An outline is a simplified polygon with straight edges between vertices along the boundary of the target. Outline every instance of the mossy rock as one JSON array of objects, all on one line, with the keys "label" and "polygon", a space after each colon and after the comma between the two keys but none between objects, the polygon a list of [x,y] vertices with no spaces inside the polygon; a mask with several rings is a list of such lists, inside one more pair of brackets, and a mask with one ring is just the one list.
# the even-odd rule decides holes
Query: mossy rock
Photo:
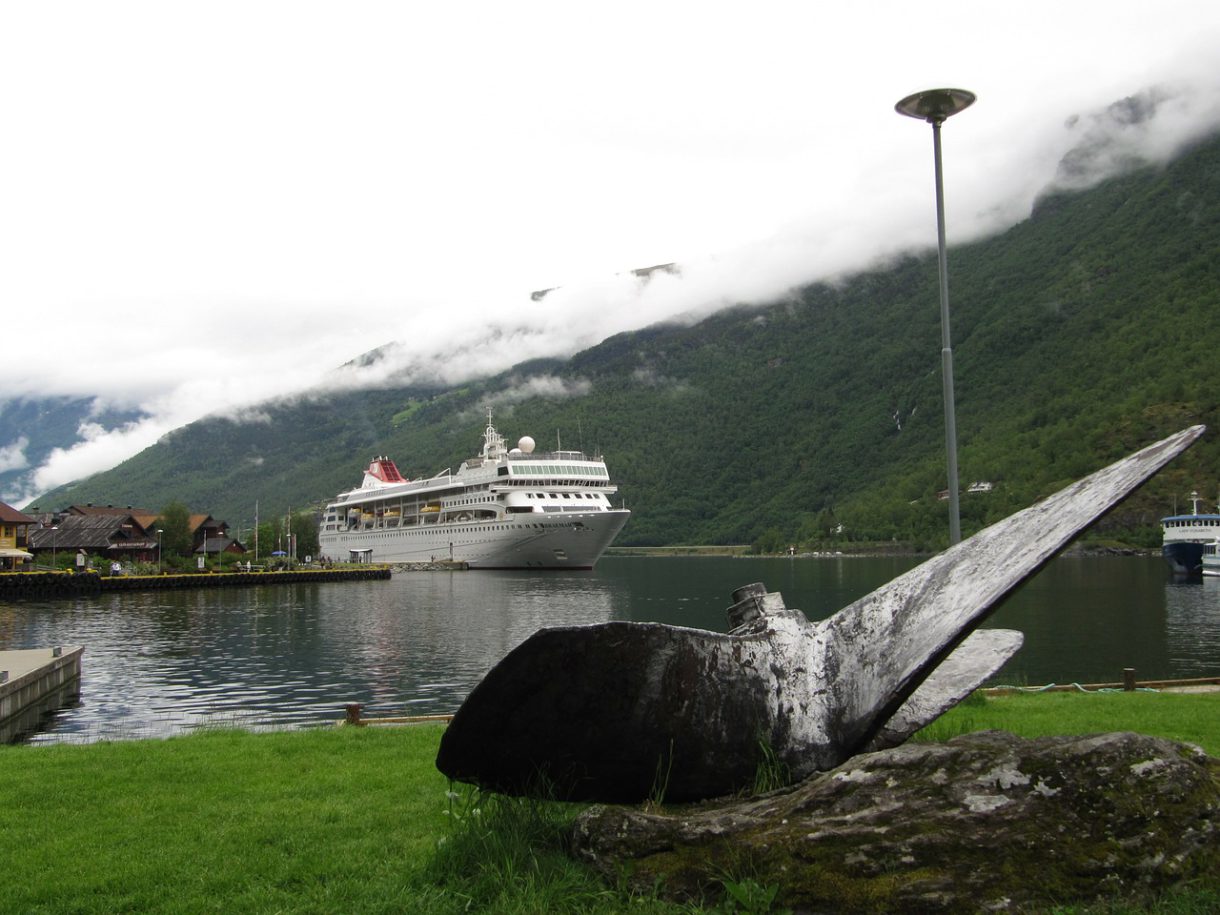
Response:
[{"label": "mossy rock", "polygon": [[942,744],[920,743],[860,756],[785,791],[653,813],[622,807],[594,807],[578,820],[573,840],[575,853],[611,876],[642,888],[660,887],[674,899],[713,899],[727,879],[779,887],[776,905],[821,911],[965,911],[1021,909],[1159,891],[1187,879],[1220,873],[1220,763],[1191,745],[1129,733],[1027,740],[995,731],[962,736]]}]

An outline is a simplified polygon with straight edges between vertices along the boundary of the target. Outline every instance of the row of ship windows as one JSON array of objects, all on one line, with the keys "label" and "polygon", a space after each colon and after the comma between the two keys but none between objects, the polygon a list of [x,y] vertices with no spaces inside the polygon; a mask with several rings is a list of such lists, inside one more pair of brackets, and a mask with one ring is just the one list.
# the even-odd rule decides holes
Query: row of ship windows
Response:
[{"label": "row of ship windows", "polygon": [[511,475],[545,475],[550,476],[561,474],[608,477],[608,470],[604,467],[581,467],[569,465],[542,465],[520,464],[515,463],[511,465]]},{"label": "row of ship windows", "polygon": [[[499,477],[504,478],[496,480],[496,486],[513,486],[548,485],[582,487],[605,487],[611,485],[608,479],[608,475],[603,474],[604,479],[592,479],[588,477],[576,478],[554,478],[541,480],[523,479],[521,474],[514,474],[512,478],[508,477],[506,468],[500,467],[498,473]],[[478,489],[479,485],[471,488]]]},{"label": "row of ship windows", "polygon": [[[601,494],[575,492],[577,493],[550,493],[536,492],[534,493],[526,493],[527,498],[544,499],[548,497],[555,499],[585,498],[590,499],[605,499]],[[491,497],[482,497],[484,498],[456,500],[444,503],[444,507],[449,507],[473,504],[481,504],[494,501]],[[328,516],[326,520],[335,520],[335,516]]]},{"label": "row of ship windows", "polygon": [[[530,528],[583,527],[583,522],[568,522],[499,524],[488,525],[480,528],[480,532],[490,530],[504,530],[516,528]],[[397,538],[404,535],[425,534],[435,536],[435,528],[430,528],[426,530],[415,530],[401,529],[391,532],[376,531],[365,535],[366,537],[383,538],[390,536]],[[330,525],[326,529],[331,530]]]},{"label": "row of ship windows", "polygon": [[1217,519],[1198,519],[1200,520],[1180,521],[1172,521],[1166,522],[1166,527],[1208,527],[1217,526]]}]

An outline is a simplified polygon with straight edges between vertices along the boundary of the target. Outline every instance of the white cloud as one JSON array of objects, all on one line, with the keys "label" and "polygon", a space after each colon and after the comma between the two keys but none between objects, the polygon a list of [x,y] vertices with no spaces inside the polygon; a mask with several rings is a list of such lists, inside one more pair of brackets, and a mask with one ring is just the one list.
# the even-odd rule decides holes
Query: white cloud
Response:
[{"label": "white cloud", "polygon": [[0,446],[0,472],[4,472],[22,469],[29,466],[25,451],[29,444],[27,436],[19,436],[15,442],[5,446]]},{"label": "white cloud", "polygon": [[56,448],[30,478],[30,495],[43,492],[67,482],[85,477],[121,461],[154,443],[159,436],[170,430],[168,426],[151,421],[128,424],[117,430],[109,431],[95,423],[83,423],[78,430],[79,441],[70,448]]},{"label": "white cloud", "polygon": [[509,387],[497,392],[489,401],[489,406],[508,405],[536,397],[540,397],[555,400],[586,396],[592,389],[592,383],[585,379],[567,379],[549,375],[538,375],[525,378],[510,380]]}]

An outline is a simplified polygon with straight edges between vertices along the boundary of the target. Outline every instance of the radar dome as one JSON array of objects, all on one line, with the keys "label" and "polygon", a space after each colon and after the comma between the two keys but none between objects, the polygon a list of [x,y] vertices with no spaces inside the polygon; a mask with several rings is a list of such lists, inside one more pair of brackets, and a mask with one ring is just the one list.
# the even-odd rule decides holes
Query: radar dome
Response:
[{"label": "radar dome", "polygon": [[523,436],[518,443],[518,448],[527,455],[533,453],[536,444],[533,438],[529,436]]}]

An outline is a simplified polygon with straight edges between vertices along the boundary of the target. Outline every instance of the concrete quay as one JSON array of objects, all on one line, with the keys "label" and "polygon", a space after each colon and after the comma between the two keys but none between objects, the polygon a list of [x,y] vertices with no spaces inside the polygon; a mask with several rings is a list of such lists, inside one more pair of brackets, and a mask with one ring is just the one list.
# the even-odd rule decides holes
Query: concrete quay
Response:
[{"label": "concrete quay", "polygon": [[63,647],[0,651],[0,743],[11,743],[30,731],[36,730],[44,716],[79,698],[80,691],[82,646]]}]

